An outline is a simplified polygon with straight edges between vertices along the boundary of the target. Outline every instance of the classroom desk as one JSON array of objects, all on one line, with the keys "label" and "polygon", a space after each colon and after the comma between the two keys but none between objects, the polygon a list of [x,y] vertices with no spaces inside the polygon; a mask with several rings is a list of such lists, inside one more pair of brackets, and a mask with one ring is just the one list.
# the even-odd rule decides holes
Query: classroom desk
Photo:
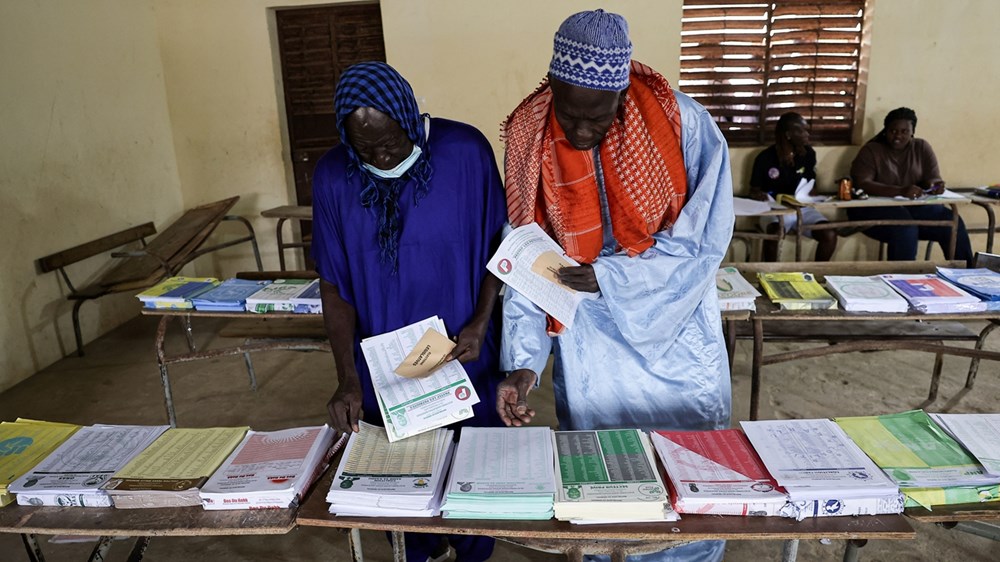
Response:
[{"label": "classroom desk", "polygon": [[[775,233],[769,233],[762,230],[734,230],[733,240],[743,240],[746,249],[744,261],[751,261],[752,245],[752,240],[775,241],[777,245],[777,255],[781,256],[781,250],[786,237],[786,221],[796,214],[797,210],[778,205],[765,212],[756,214],[737,214],[736,218],[754,219],[758,221],[762,218],[773,217],[778,218],[779,230]],[[800,239],[795,238],[797,245]]]},{"label": "classroom desk", "polygon": [[905,509],[905,515],[913,520],[928,523],[935,523],[945,528],[977,535],[996,541],[1000,541],[1000,502],[991,502],[989,503],[963,504],[947,506],[935,506],[932,512],[922,508],[909,508]]},{"label": "classroom desk", "polygon": [[984,228],[967,228],[969,234],[980,234],[985,233],[987,238],[985,251],[988,253],[993,253],[994,238],[997,231],[996,212],[996,207],[1000,206],[1000,199],[998,199],[977,195],[974,190],[977,188],[949,188],[950,190],[969,198],[973,204],[983,209],[987,216],[988,226]]},{"label": "classroom desk", "polygon": [[[873,196],[863,200],[856,199],[847,201],[835,199],[823,202],[806,204],[796,209],[798,224],[802,222],[802,208],[811,207],[821,211],[835,211],[842,209],[873,207],[915,206],[936,205],[946,205],[952,207],[953,215],[952,220],[919,220],[915,219],[897,220],[832,220],[828,222],[810,225],[810,230],[826,230],[850,227],[864,229],[875,226],[897,225],[924,226],[946,226],[951,228],[951,236],[949,245],[950,251],[948,255],[954,255],[957,239],[959,215],[959,206],[971,204],[972,200],[966,197],[959,199],[947,199],[935,198],[912,200],[899,200],[889,197],[877,197]],[[800,229],[796,229],[795,262],[801,261],[801,246],[803,235]]]},{"label": "classroom desk", "polygon": [[[335,472],[333,464],[329,474],[319,481],[299,509],[296,521],[301,526],[351,529],[352,549],[358,562],[362,561],[358,530],[380,530],[392,533],[395,561],[405,561],[402,543],[404,532],[470,535],[485,535],[533,549],[566,554],[568,560],[579,561],[584,554],[610,554],[614,562],[624,561],[626,555],[653,552],[701,540],[754,540],[843,539],[849,541],[848,550],[856,558],[857,550],[867,539],[912,539],[916,534],[902,515],[812,518],[801,521],[778,517],[734,517],[695,515],[683,515],[681,520],[675,522],[598,525],[576,525],[558,520],[534,521],[514,521],[429,518],[377,518],[339,517],[329,513],[325,498]],[[794,551],[783,560],[794,560]]]},{"label": "classroom desk", "polygon": [[286,220],[307,221],[311,221],[313,216],[312,206],[286,205],[266,210],[261,212],[261,216],[268,218],[277,218],[276,233],[277,245],[279,260],[279,269],[284,272],[286,268],[284,250],[287,248],[301,248],[305,249],[310,247],[310,242],[304,238],[301,242],[283,242],[283,225]]},{"label": "classroom desk", "polygon": [[179,508],[133,509],[62,507],[38,507],[10,505],[0,509],[0,532],[21,534],[29,559],[33,562],[43,560],[34,535],[84,535],[101,537],[91,556],[92,561],[104,560],[113,537],[138,537],[128,560],[140,560],[151,536],[205,536],[285,534],[295,526],[296,509],[271,510],[207,511],[200,506]]},{"label": "classroom desk", "polygon": [[[855,351],[908,350],[934,353],[936,357],[927,404],[936,398],[943,354],[1000,361],[1000,353],[982,349],[983,340],[993,328],[989,325],[977,336],[956,322],[981,321],[987,324],[1000,320],[1000,311],[935,314],[928,314],[911,311],[904,313],[883,313],[849,312],[842,310],[781,310],[764,295],[756,299],[756,312],[750,313],[750,327],[743,329],[739,336],[753,338],[750,420],[758,420],[762,366],[800,359]],[[821,277],[827,275],[874,275],[882,273],[933,273],[935,262],[812,262],[732,264],[753,284],[758,287],[757,272],[805,271]],[[764,343],[767,339],[796,342],[821,342],[815,347],[768,355],[764,354]],[[970,367],[965,387],[971,390],[979,364],[976,360]],[[944,341],[976,341],[974,349],[941,343]],[[941,262],[944,267],[961,267],[965,262]],[[865,333],[858,335],[862,327]]]}]

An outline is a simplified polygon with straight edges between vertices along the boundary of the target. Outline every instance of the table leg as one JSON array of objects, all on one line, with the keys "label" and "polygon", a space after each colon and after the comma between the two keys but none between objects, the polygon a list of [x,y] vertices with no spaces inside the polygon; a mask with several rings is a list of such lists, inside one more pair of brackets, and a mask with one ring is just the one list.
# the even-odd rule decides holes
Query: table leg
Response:
[{"label": "table leg", "polygon": [[44,562],[45,558],[37,541],[37,538],[35,534],[21,534],[22,541],[26,549],[27,555],[30,562]]},{"label": "table leg", "polygon": [[724,321],[725,333],[725,342],[728,356],[730,373],[732,376],[735,351],[736,335],[736,321],[732,319],[727,319]]},{"label": "table leg", "polygon": [[[244,352],[243,355],[248,374],[250,381],[250,386],[252,391],[255,392],[257,391],[257,382],[250,352]],[[245,340],[243,344],[248,344],[250,340]]]},{"label": "table leg", "polygon": [[[973,357],[970,363],[970,367],[965,385],[966,389],[972,390],[978,370],[981,357]],[[981,332],[975,346],[976,351],[981,350],[985,342],[987,336],[995,329],[1000,326],[1000,322],[994,321],[985,327]]]},{"label": "table leg", "polygon": [[197,350],[196,344],[194,340],[191,321],[191,317],[189,315],[179,316],[180,323],[182,323],[190,352],[196,352]]},{"label": "table leg", "polygon": [[943,365],[943,354],[937,353],[935,355],[935,359],[927,402],[928,405],[936,400],[938,393],[941,373]]},{"label": "table leg", "polygon": [[401,531],[392,531],[391,534],[393,550],[393,562],[406,562],[405,537],[404,533]]},{"label": "table leg", "polygon": [[144,556],[145,552],[149,545],[150,537],[139,537],[134,544],[133,548],[126,562],[140,562]]},{"label": "table leg", "polygon": [[349,530],[349,545],[351,552],[352,558],[354,562],[364,562],[364,559],[360,531],[357,527]]},{"label": "table leg", "polygon": [[173,404],[165,353],[165,336],[167,323],[171,316],[162,316],[158,325],[155,342],[156,355],[161,378],[161,382],[164,390],[164,397],[168,418],[168,422],[171,427],[176,427],[176,418]]},{"label": "table leg", "polygon": [[582,548],[578,547],[572,547],[566,551],[567,562],[583,562],[583,552]]},{"label": "table leg", "polygon": [[796,209],[796,216],[797,220],[796,227],[795,259],[796,262],[802,261],[801,255],[802,235],[803,237],[802,230],[803,221],[802,214],[802,209],[798,207]]},{"label": "table leg", "polygon": [[797,554],[799,546],[799,539],[790,539],[784,541],[782,549],[782,562],[795,562],[797,558]]},{"label": "table leg", "polygon": [[953,212],[952,227],[949,245],[949,251],[947,254],[948,259],[955,260],[955,253],[957,245],[957,238],[960,218],[958,206],[953,204],[950,206]]},{"label": "table leg", "polygon": [[279,218],[277,224],[276,233],[277,243],[277,247],[279,258],[279,265],[280,271],[286,271],[286,267],[284,253],[284,249],[282,228],[283,224],[286,220],[286,218]]},{"label": "table leg", "polygon": [[108,553],[115,537],[109,536],[100,536],[89,559],[90,562],[105,562]]},{"label": "table leg", "polygon": [[859,549],[867,544],[867,539],[848,539],[846,545],[843,560],[845,562],[858,562],[859,558]]},{"label": "table leg", "polygon": [[759,412],[760,390],[760,375],[763,350],[763,332],[762,321],[758,319],[753,319],[753,347],[752,360],[751,383],[751,398],[749,419],[752,421],[758,419]]},{"label": "table leg", "polygon": [[996,217],[992,205],[988,204],[985,207],[987,215],[988,221],[987,243],[986,248],[986,253],[992,253],[996,226]]}]

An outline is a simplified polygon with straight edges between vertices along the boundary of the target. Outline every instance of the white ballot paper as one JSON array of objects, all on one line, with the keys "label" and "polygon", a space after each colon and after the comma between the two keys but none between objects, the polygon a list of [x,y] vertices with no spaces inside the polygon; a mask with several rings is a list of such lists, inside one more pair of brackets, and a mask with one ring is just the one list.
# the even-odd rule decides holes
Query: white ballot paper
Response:
[{"label": "white ballot paper", "polygon": [[515,229],[507,235],[487,265],[487,269],[512,288],[564,325],[567,329],[571,328],[579,304],[582,300],[596,298],[596,294],[576,291],[557,282],[555,274],[559,267],[579,266],[579,263],[564,255],[562,248],[544,232],[539,225],[532,223]]},{"label": "white ballot paper", "polygon": [[480,401],[477,394],[460,362],[455,360],[445,363],[428,375],[421,378],[405,378],[395,373],[395,369],[414,348],[427,330],[433,329],[443,334],[447,333],[444,323],[439,317],[435,316],[390,332],[362,340],[361,346],[371,377],[389,441],[392,442],[472,417],[472,406]]},{"label": "white ballot paper", "polygon": [[929,416],[950,435],[965,447],[983,466],[988,473],[993,476],[1000,476],[1000,414],[950,414],[930,413]]}]

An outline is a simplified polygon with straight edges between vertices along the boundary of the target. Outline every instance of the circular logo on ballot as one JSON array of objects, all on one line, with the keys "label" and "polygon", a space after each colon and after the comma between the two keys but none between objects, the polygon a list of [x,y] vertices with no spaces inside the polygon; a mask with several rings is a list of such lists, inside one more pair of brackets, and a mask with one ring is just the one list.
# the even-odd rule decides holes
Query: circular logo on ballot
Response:
[{"label": "circular logo on ballot", "polygon": [[464,401],[470,398],[471,394],[470,390],[464,386],[460,386],[455,389],[455,397],[459,400]]},{"label": "circular logo on ballot", "polygon": [[508,259],[504,258],[499,261],[497,267],[499,272],[503,274],[507,274],[511,272],[513,268],[512,262]]}]

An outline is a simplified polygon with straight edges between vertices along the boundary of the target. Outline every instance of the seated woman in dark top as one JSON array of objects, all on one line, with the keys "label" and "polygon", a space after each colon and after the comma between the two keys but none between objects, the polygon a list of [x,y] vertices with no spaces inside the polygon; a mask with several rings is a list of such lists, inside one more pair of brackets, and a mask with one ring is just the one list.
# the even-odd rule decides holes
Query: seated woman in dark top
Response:
[{"label": "seated woman in dark top", "polygon": [[[913,136],[918,118],[912,109],[901,107],[892,111],[885,117],[882,131],[862,147],[852,163],[851,174],[855,187],[860,188],[871,195],[914,199],[930,194],[941,194],[946,183],[942,180],[936,157],[929,143]],[[918,240],[931,240],[939,243],[948,259],[972,261],[971,245],[964,222],[959,219],[955,256],[948,255],[952,228],[945,226],[936,227],[900,225],[871,227],[865,231],[865,235],[888,244],[888,260],[916,260]],[[848,217],[852,220],[915,219],[920,220],[953,220],[953,211],[942,205],[858,208],[847,209]]]},{"label": "seated woman in dark top", "polygon": [[[794,194],[801,180],[815,180],[816,153],[808,143],[809,137],[808,125],[800,113],[788,112],[780,116],[775,128],[775,144],[758,154],[754,161],[750,182],[750,197],[759,200],[773,200],[777,194]],[[803,207],[802,212],[802,233],[817,240],[816,261],[829,261],[836,248],[838,235],[832,230],[813,231],[807,226],[829,220],[821,213],[812,207]],[[763,261],[777,261],[777,241],[765,241],[763,248]],[[778,217],[768,217],[764,226],[766,232],[775,233],[779,227]],[[785,217],[786,232],[797,228],[795,217]]]}]

